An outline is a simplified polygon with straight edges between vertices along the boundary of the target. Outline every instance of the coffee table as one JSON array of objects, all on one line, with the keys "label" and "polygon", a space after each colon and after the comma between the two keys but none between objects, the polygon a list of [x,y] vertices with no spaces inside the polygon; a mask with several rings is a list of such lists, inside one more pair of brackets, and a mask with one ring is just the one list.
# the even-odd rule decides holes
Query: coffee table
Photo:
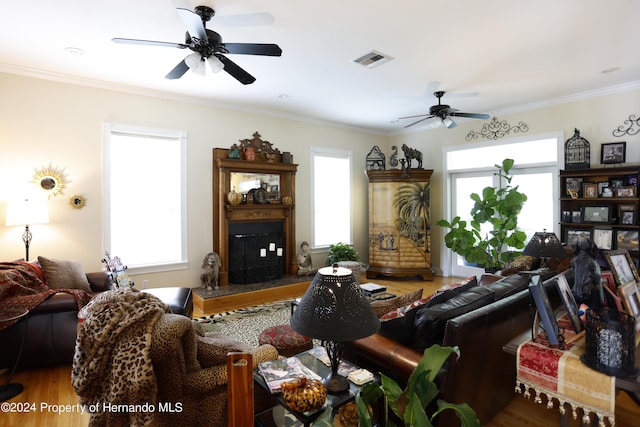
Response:
[{"label": "coffee table", "polygon": [[[19,363],[23,349],[27,326],[26,323],[23,327],[23,333],[22,340],[14,366],[7,378],[7,382],[0,387],[0,402],[3,402],[12,398],[20,394],[23,390],[23,385],[18,383],[11,383],[11,381]],[[28,315],[29,311],[24,308],[10,308],[6,308],[0,309],[0,324],[24,318]]]},{"label": "coffee table", "polygon": [[[337,395],[328,394],[326,404],[319,410],[312,413],[303,413],[292,410],[288,408],[283,399],[281,393],[272,394],[275,404],[282,406],[284,410],[294,415],[305,427],[310,425],[330,406],[334,413],[343,405],[355,399],[355,397],[364,386],[359,386],[349,381],[350,388],[347,392]],[[331,369],[310,353],[311,349],[295,356],[306,366],[321,377],[327,376]],[[274,425],[273,416],[274,406],[255,415],[255,422],[257,426],[270,427]],[[269,394],[269,389],[262,375],[256,369],[253,374],[254,382]],[[375,376],[373,381],[380,382],[379,377]]]}]

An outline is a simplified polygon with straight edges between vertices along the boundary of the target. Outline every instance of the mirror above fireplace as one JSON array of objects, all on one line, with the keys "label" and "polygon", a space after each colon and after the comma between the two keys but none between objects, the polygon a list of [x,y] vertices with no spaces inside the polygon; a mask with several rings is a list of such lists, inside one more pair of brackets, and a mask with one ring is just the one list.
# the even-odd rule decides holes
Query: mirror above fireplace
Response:
[{"label": "mirror above fireplace", "polygon": [[268,192],[278,191],[280,187],[280,174],[257,173],[243,172],[230,172],[230,187],[227,191],[234,191],[245,194],[252,189],[262,188]]}]

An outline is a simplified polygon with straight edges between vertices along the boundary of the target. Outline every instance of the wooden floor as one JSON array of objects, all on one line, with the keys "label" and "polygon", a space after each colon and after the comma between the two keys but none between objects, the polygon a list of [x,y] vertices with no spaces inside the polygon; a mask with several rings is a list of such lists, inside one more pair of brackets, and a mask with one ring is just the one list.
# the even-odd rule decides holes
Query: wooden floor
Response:
[{"label": "wooden floor", "polygon": [[[16,374],[12,382],[22,383],[25,387],[24,392],[8,402],[16,404],[15,409],[21,408],[24,413],[8,412],[3,408],[0,418],[0,424],[4,427],[14,426],[18,427],[47,426],[65,427],[88,426],[89,415],[63,411],[77,410],[77,398],[70,383],[71,371],[70,365],[55,368],[21,371]],[[547,427],[560,425],[560,417],[557,409],[547,409],[545,405],[536,404],[518,395],[505,409],[486,425],[486,427]],[[361,282],[370,281],[387,286],[389,292],[399,295],[422,287],[426,296],[445,283],[454,283],[460,279],[436,277],[435,281],[407,280],[368,280],[363,277]],[[616,400],[616,426],[621,427],[635,427],[640,425],[640,408],[624,393],[620,393]],[[578,421],[570,420],[569,427],[580,426]],[[0,377],[2,383],[6,382],[6,375]]]}]

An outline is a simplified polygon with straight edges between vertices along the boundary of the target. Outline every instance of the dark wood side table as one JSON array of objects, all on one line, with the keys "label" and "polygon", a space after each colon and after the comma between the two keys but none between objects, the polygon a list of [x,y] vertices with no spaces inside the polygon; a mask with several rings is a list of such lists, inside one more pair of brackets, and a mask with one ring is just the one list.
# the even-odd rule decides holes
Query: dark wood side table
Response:
[{"label": "dark wood side table", "polygon": [[[19,324],[21,319],[25,318],[25,323],[24,321],[22,340],[18,352],[14,366],[8,376],[7,381],[0,389],[0,401],[3,402],[8,400],[20,394],[23,390],[23,385],[18,383],[10,383],[14,375],[20,360],[24,344],[27,326],[27,321],[26,319],[29,312],[27,309],[22,308],[4,308],[0,310],[0,324],[17,320]],[[15,323],[14,325],[8,327],[15,327]]]}]

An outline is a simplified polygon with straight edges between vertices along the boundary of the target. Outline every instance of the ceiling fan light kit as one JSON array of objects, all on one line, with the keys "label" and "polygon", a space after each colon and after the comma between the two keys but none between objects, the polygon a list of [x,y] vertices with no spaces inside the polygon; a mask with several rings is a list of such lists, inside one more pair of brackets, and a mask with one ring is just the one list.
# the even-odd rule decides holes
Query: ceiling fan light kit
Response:
[{"label": "ceiling fan light kit", "polygon": [[111,40],[117,43],[167,47],[192,50],[194,53],[188,55],[165,76],[168,79],[179,79],[189,70],[196,74],[205,76],[205,59],[213,73],[225,71],[241,83],[247,85],[254,82],[255,78],[225,55],[230,54],[238,54],[268,56],[281,56],[282,51],[278,45],[274,44],[242,43],[223,43],[220,34],[206,28],[206,23],[215,15],[215,11],[207,6],[197,6],[194,11],[182,8],[177,8],[178,13],[187,29],[184,43],[176,43],[135,39],[115,38]]}]

